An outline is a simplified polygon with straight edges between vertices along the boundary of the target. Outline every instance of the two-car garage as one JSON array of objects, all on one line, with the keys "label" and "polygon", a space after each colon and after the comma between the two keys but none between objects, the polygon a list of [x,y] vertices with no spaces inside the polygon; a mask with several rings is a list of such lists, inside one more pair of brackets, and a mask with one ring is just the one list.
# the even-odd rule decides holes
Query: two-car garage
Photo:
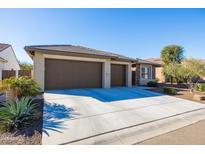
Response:
[{"label": "two-car garage", "polygon": [[25,49],[34,62],[34,78],[43,90],[68,89],[94,88],[106,88],[126,86],[132,86],[132,65],[136,60],[122,55],[109,52],[88,48],[80,46],[66,45],[41,45],[39,46],[26,46]]},{"label": "two-car garage", "polygon": [[[60,89],[68,89],[89,88],[101,88],[102,86],[102,64],[103,63],[99,62],[75,61],[71,60],[47,59],[45,59],[45,89],[47,90]],[[114,87],[125,86],[126,77],[125,70],[125,65],[115,64],[111,64],[111,87]]]}]

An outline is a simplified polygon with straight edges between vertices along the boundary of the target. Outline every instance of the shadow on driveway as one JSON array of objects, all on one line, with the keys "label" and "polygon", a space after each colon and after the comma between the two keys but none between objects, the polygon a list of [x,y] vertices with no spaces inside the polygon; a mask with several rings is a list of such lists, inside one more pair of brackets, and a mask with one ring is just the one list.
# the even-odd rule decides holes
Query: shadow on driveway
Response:
[{"label": "shadow on driveway", "polygon": [[56,131],[60,133],[62,133],[62,130],[64,130],[68,128],[63,125],[64,120],[67,120],[73,118],[76,114],[74,113],[74,109],[66,107],[67,106],[55,103],[52,103],[44,102],[44,106],[43,121],[43,133],[47,134],[49,136],[48,130]]},{"label": "shadow on driveway", "polygon": [[[131,99],[137,99],[149,97],[155,97],[164,95],[139,88],[137,88],[117,87],[119,88],[101,89],[82,89],[62,90],[54,90],[48,91],[45,93],[51,94],[55,94],[73,96],[84,96],[93,98],[98,100],[104,103],[110,103],[114,101],[126,100]],[[75,113],[74,109],[72,108],[66,107],[65,105],[53,102],[54,100],[51,103],[44,101],[44,105],[43,126],[43,132],[49,136],[49,130],[55,131],[61,133],[66,129],[70,129],[68,127],[64,125],[64,121],[67,120],[75,118],[80,114]]]},{"label": "shadow on driveway", "polygon": [[108,103],[113,101],[117,101],[131,99],[136,99],[150,97],[162,96],[164,94],[158,94],[160,93],[153,92],[139,88],[135,87],[136,88],[119,87],[118,88],[102,89],[103,88],[93,89],[81,89],[63,90],[53,90],[47,91],[47,93],[54,94],[72,95],[77,96],[84,96],[91,97],[98,100],[102,102]]}]

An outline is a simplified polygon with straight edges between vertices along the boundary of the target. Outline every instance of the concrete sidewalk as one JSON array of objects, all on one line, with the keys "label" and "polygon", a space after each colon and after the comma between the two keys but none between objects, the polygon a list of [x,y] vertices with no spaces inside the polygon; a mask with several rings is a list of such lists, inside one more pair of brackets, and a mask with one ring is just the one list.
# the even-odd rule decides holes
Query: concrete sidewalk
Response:
[{"label": "concrete sidewalk", "polygon": [[[83,95],[81,90],[78,96],[77,93],[73,94],[69,91],[59,91],[45,94],[44,120],[43,127],[44,132],[42,142],[44,144],[134,144],[157,135],[163,134],[196,122],[205,119],[205,105],[186,100],[159,94],[136,88],[121,88],[120,90],[126,97],[130,94],[133,99],[123,99],[122,95],[120,99],[116,99],[116,90],[109,90],[109,97],[114,97],[108,100],[118,100],[107,103],[91,95],[86,91],[86,95]],[[105,94],[108,95],[104,89],[102,89],[102,98],[105,98]],[[91,93],[96,93],[96,91],[91,91]],[[101,91],[97,91],[99,96],[100,92]],[[137,98],[134,98],[135,94]]]}]

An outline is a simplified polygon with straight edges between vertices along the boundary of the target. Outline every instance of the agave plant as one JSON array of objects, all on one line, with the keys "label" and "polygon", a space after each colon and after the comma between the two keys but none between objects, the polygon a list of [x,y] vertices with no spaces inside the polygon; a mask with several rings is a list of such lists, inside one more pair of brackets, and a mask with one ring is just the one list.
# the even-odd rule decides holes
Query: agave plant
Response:
[{"label": "agave plant", "polygon": [[8,129],[6,130],[13,131],[20,130],[27,127],[28,126],[37,118],[38,118],[38,111],[37,113],[38,104],[34,103],[33,99],[30,97],[23,97],[18,100],[18,99],[15,101],[9,101],[6,103],[1,107],[0,108],[0,124],[5,126]]}]

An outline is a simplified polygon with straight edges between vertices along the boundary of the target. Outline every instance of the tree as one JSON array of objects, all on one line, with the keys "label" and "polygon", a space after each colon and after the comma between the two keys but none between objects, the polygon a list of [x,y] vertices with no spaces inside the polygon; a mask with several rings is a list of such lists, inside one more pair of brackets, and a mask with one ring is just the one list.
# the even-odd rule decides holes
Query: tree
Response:
[{"label": "tree", "polygon": [[33,70],[33,65],[25,62],[20,62],[19,65],[20,65],[20,69],[23,70]]},{"label": "tree", "polygon": [[181,63],[184,58],[183,52],[184,54],[184,48],[180,46],[176,45],[169,45],[167,46],[166,46],[162,49],[161,54],[161,58],[165,66],[166,65],[167,65],[171,63]]},{"label": "tree", "polygon": [[205,62],[203,62],[203,61],[191,58],[183,60],[181,63],[171,63],[165,66],[164,69],[164,70],[167,74],[168,75],[172,76],[177,82],[181,81],[188,84],[188,88],[190,89],[190,92],[192,92],[196,84],[198,83],[199,79],[204,77],[205,75]]},{"label": "tree", "polygon": [[180,63],[171,63],[169,64],[164,66],[163,71],[167,73],[166,74],[167,76],[172,78],[173,79],[178,83],[181,81],[183,81],[182,66]]},{"label": "tree", "polygon": [[189,85],[190,90],[192,93],[193,89],[198,82],[201,77],[202,79],[205,75],[205,62],[201,60],[190,58],[189,59],[185,59],[182,64],[183,68],[182,66],[183,77],[187,82]]},{"label": "tree", "polygon": [[[173,79],[178,80],[173,73],[177,73],[178,69],[177,70],[177,65],[181,63],[183,61],[184,57],[183,52],[184,54],[184,48],[178,45],[168,45],[163,48],[161,52],[161,56],[160,56],[163,62],[163,72],[165,76],[166,79],[171,79],[171,84],[173,81]],[[170,73],[171,71],[172,73]]]}]

